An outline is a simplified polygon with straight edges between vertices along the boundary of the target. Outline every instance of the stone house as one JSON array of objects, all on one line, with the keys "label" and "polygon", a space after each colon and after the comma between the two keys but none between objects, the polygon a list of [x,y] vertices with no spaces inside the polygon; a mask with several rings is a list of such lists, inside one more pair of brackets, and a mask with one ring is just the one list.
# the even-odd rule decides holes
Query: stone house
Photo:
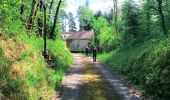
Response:
[{"label": "stone house", "polygon": [[88,31],[82,30],[83,31],[78,31],[68,36],[66,40],[67,47],[71,50],[69,51],[84,51],[86,47],[90,41],[94,36],[94,31],[90,30],[92,31]]}]

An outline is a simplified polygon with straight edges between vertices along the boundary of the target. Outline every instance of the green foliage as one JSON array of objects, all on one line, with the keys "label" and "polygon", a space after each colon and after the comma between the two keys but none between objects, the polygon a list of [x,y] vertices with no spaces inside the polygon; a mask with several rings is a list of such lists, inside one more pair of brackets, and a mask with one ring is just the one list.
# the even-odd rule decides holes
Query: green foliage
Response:
[{"label": "green foliage", "polygon": [[95,31],[95,37],[97,37],[96,41],[99,49],[101,50],[99,51],[109,51],[113,50],[117,48],[119,44],[118,42],[118,38],[116,34],[114,34],[113,26],[109,26],[109,22],[102,16],[97,19],[93,19],[93,23],[92,24],[93,28]]},{"label": "green foliage", "polygon": [[18,34],[19,32],[17,31],[21,31],[23,29],[22,24],[20,20],[20,15],[17,8],[14,6],[18,6],[20,5],[18,1],[17,3],[15,0],[10,1],[6,0],[2,1],[4,2],[0,2],[0,18],[1,22],[0,20],[0,25],[3,31],[9,34],[10,35]]},{"label": "green foliage", "polygon": [[6,76],[8,76],[9,68],[7,67],[7,63],[3,56],[3,51],[0,47],[0,79],[1,77],[0,85],[1,83],[0,87],[2,87],[3,84],[6,79]]},{"label": "green foliage", "polygon": [[[28,31],[26,28],[31,10],[31,4],[32,4],[30,0],[26,1],[18,0],[0,0],[0,57],[0,95],[3,100],[9,100],[7,99],[16,100],[36,100],[41,99],[45,100],[49,99],[58,87],[60,82],[64,75],[66,70],[72,63],[73,59],[71,54],[66,47],[63,41],[58,38],[60,38],[61,22],[59,18],[57,22],[57,26],[55,29],[55,35],[57,40],[53,41],[47,40],[47,48],[50,53],[53,57],[56,68],[56,70],[47,67],[44,57],[42,55],[43,45],[44,43],[42,38],[37,37],[38,30],[37,26],[38,22],[37,21],[39,17],[43,24],[43,10],[37,10],[37,6],[36,8],[32,10],[36,11],[34,16],[33,21],[34,26],[32,31]],[[48,15],[49,20],[47,20],[47,27],[48,27],[47,31],[49,31],[51,27],[53,21],[49,17],[53,17],[53,13]],[[20,13],[22,3],[24,6],[24,11],[22,15]],[[35,7],[39,0],[35,0],[36,2]],[[63,1],[62,7],[64,7],[64,3]],[[58,3],[58,0],[53,0]],[[49,10],[47,8],[47,13]],[[11,58],[7,56],[11,56]],[[53,6],[52,9],[53,11]]]},{"label": "green foliage", "polygon": [[[169,38],[165,38],[166,34],[166,29],[170,29],[169,24],[169,17],[170,12],[169,11],[170,7],[169,5],[169,1],[165,0],[143,0],[142,3],[131,0],[127,0],[121,9],[120,19],[118,19],[118,35],[121,40],[117,42],[122,45],[117,49],[109,53],[102,54],[98,56],[98,59],[104,62],[110,66],[114,70],[116,70],[123,75],[134,84],[143,92],[148,95],[154,100],[168,100],[170,97],[170,92],[168,92],[170,88],[169,83],[170,85],[170,78],[169,57],[170,49],[169,42],[170,44]],[[109,36],[103,28],[104,32],[100,32],[99,27],[96,32],[101,33],[97,36],[100,40],[100,45],[109,43],[104,41],[111,37],[115,37],[115,35]],[[99,22],[94,25],[97,26]],[[114,33],[114,30],[110,31]],[[168,34],[169,36],[169,31]]]},{"label": "green foliage", "polygon": [[90,30],[92,26],[91,25],[93,18],[93,12],[89,7],[85,6],[80,6],[78,10],[78,13],[80,25],[80,29]]},{"label": "green foliage", "polygon": [[145,92],[152,95],[154,99],[155,98],[167,99],[170,97],[170,93],[165,91],[168,91],[170,88],[168,84],[170,84],[170,79],[169,75],[170,70],[169,65],[169,59],[170,47],[168,46],[170,42],[169,40],[160,40],[158,44],[151,49],[141,52],[140,56],[139,56],[134,59],[129,60],[125,65],[126,67],[123,71],[123,73],[127,75],[135,84],[139,85],[142,90],[143,88]]},{"label": "green foliage", "polygon": [[67,67],[66,68],[72,64],[73,60],[73,59],[70,53],[66,47],[62,45],[65,45],[63,41],[59,39],[58,40],[52,41],[48,41],[48,47],[47,47],[49,51],[53,56],[53,59],[55,63],[56,69],[58,69],[62,68],[64,71],[65,68],[63,67]]},{"label": "green foliage", "polygon": [[[27,32],[25,25],[28,21],[29,16],[31,7],[31,1],[26,1],[22,2],[17,0],[6,0],[1,2],[0,3],[0,29],[3,34],[0,37],[1,38],[0,43],[6,42],[7,48],[3,45],[0,44],[0,58],[0,96],[2,93],[2,99],[23,100],[35,100],[42,99],[46,100],[50,98],[50,97],[55,91],[58,87],[60,82],[64,75],[67,68],[71,65],[73,60],[72,56],[68,50],[66,49],[65,45],[62,40],[51,41],[47,40],[48,45],[47,46],[48,50],[54,58],[54,62],[56,67],[56,70],[48,68],[42,55],[43,45],[43,39],[37,37],[37,27],[33,28],[32,32]],[[8,48],[14,55],[16,53],[16,57],[14,61],[9,59],[5,57],[3,51],[8,53]],[[61,23],[59,19],[58,22],[55,33],[58,40],[60,38]],[[23,2],[24,6],[24,13],[21,17],[20,12],[20,7]],[[37,11],[37,17],[42,17],[42,12]],[[50,28],[51,26],[51,21],[46,22]],[[35,17],[34,23],[35,27],[37,24],[36,19]],[[24,51],[23,52],[13,52],[19,50]],[[8,45],[13,44],[15,45]]]},{"label": "green foliage", "polygon": [[101,33],[101,32],[104,28],[106,30],[107,27],[108,29],[108,23],[106,19],[102,16],[97,19],[93,19],[93,23],[92,24],[93,28],[98,34]]},{"label": "green foliage", "polygon": [[117,49],[119,46],[118,38],[114,33],[114,35],[110,33],[104,33],[104,32],[100,34],[99,35],[98,37],[100,41],[99,44],[100,49],[104,52],[106,52]]},{"label": "green foliage", "polygon": [[74,17],[72,13],[70,11],[68,15],[68,17],[67,15],[69,22],[69,31],[71,32],[75,32],[76,30],[76,25]]},{"label": "green foliage", "polygon": [[170,49],[169,45],[170,41],[167,39],[163,39],[165,38],[161,39],[154,40],[156,39],[140,44],[133,46],[135,47],[130,47],[122,48],[109,54],[104,54],[99,56],[98,58],[102,61],[110,65],[113,70],[117,69],[116,70],[121,73],[129,80],[136,85],[143,91],[151,96],[155,99],[164,99],[164,100],[168,99],[170,95],[169,92],[167,92],[170,88],[168,84],[170,84],[170,79],[169,74],[170,70],[169,65],[169,57]]},{"label": "green foliage", "polygon": [[10,72],[10,67],[11,69],[9,61],[8,61],[2,56],[4,55],[2,49],[0,49],[0,90],[1,90],[0,94],[2,94],[2,97],[1,98],[5,99],[9,98],[13,99],[12,98],[24,99],[29,98],[28,92],[26,90],[25,92],[25,88],[24,81],[22,80],[17,80],[12,76]]},{"label": "green foliage", "polygon": [[[18,63],[22,70],[26,71],[24,72],[26,76],[24,78],[23,86],[21,85],[19,85],[21,89],[25,87],[25,91],[28,92],[28,93],[30,97],[25,98],[27,99],[32,98],[32,99],[36,99],[40,98],[40,97],[45,99],[46,98],[44,93],[49,94],[53,92],[54,92],[54,90],[58,89],[59,84],[61,80],[65,74],[65,72],[70,65],[71,65],[73,60],[72,56],[65,46],[64,42],[61,40],[57,40],[53,41],[51,40],[47,41],[48,46],[47,47],[48,50],[51,55],[52,55],[53,61],[55,64],[56,70],[54,70],[47,68],[47,67],[44,62],[45,62],[43,56],[42,57],[41,52],[43,49],[43,39],[41,38],[33,37],[33,36],[29,38],[28,37],[26,34],[18,35],[18,40],[22,43],[26,44],[28,47],[30,49],[24,52],[23,52]],[[28,90],[35,91],[33,92],[29,92]],[[20,92],[16,92],[16,93],[21,94]],[[48,92],[44,92],[45,89]],[[26,95],[26,93],[22,94],[25,95]],[[20,82],[20,79],[16,79],[19,80]]]},{"label": "green foliage", "polygon": [[129,43],[130,44],[134,43],[135,40],[139,40],[140,27],[139,20],[139,15],[138,10],[133,1],[132,0],[128,0],[128,2],[127,0],[123,6],[122,11],[122,19],[124,23],[124,29],[122,35],[123,44],[126,45]]}]

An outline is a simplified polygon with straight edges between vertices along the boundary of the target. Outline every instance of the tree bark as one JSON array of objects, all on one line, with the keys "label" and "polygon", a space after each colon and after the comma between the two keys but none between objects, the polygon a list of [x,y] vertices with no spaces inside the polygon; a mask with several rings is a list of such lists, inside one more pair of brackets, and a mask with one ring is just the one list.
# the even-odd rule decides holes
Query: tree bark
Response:
[{"label": "tree bark", "polygon": [[46,26],[46,9],[45,5],[43,6],[44,10],[44,54],[46,54],[47,41],[46,40],[46,31],[47,33]]},{"label": "tree bark", "polygon": [[22,4],[20,8],[20,14],[22,15],[24,12],[24,5],[22,1]]},{"label": "tree bark", "polygon": [[152,33],[151,32],[150,28],[151,20],[151,15],[150,10],[151,12],[150,8],[151,10],[151,5],[150,7],[151,3],[150,0],[147,0],[147,2],[146,7],[147,5],[146,13],[147,27],[146,29],[148,34]]},{"label": "tree bark", "polygon": [[50,34],[50,39],[54,39],[55,38],[55,34],[54,34],[56,26],[57,19],[59,11],[59,9],[61,5],[62,0],[60,0],[56,9],[56,13],[55,14],[53,26],[52,26]]},{"label": "tree bark", "polygon": [[43,29],[42,31],[43,27],[42,19],[39,17],[38,20],[38,36],[42,37],[43,35],[42,36]]},{"label": "tree bark", "polygon": [[35,13],[35,11],[36,5],[35,7],[36,3],[36,0],[32,0],[32,6],[30,14],[28,23],[27,28],[28,30],[32,30],[33,26],[32,28],[34,20],[35,15],[34,17]]},{"label": "tree bark", "polygon": [[167,36],[168,38],[167,30],[166,29],[165,20],[162,8],[162,3],[163,5],[162,0],[157,0],[158,7],[158,11],[160,16],[162,27],[163,31],[166,37]]},{"label": "tree bark", "polygon": [[116,34],[118,35],[118,27],[117,23],[118,17],[118,13],[117,0],[113,0],[114,6],[114,15],[115,27]]},{"label": "tree bark", "polygon": [[52,0],[50,4],[49,10],[49,14],[51,14],[53,3],[54,5],[54,0]]}]

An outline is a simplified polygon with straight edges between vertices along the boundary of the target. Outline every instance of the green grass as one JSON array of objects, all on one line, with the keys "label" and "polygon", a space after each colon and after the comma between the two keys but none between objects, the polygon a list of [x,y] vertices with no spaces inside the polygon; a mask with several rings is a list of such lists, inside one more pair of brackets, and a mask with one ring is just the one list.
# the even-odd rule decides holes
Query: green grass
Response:
[{"label": "green grass", "polygon": [[158,99],[166,99],[170,97],[170,93],[166,91],[169,91],[170,87],[168,84],[170,84],[170,69],[169,65],[170,53],[170,40],[168,39],[154,39],[156,40],[151,40],[141,44],[136,45],[132,47],[127,47],[121,48],[113,52],[111,52],[107,54],[102,54],[98,56],[98,59],[107,64],[108,64],[111,69],[119,72],[123,75],[140,89],[146,94],[150,94],[151,98]]},{"label": "green grass", "polygon": [[[50,98],[55,92],[58,87],[60,82],[65,74],[65,72],[70,65],[72,64],[73,58],[71,54],[67,49],[65,46],[64,42],[62,40],[58,39],[54,41],[47,41],[47,48],[54,60],[54,62],[56,66],[56,70],[47,67],[45,63],[44,57],[43,57],[41,52],[43,49],[43,40],[42,38],[38,38],[34,36],[30,37],[27,36],[25,32],[21,34],[13,36],[15,37],[15,41],[13,41],[8,37],[10,36],[6,36],[7,40],[5,41],[6,43],[0,45],[1,49],[0,50],[0,83],[5,83],[0,85],[0,90],[2,91],[3,99],[7,99],[28,100],[37,100],[41,98],[46,100]],[[14,60],[4,58],[4,52],[7,52],[8,50],[12,50],[11,51],[15,57],[13,58]],[[24,52],[17,53],[16,49],[21,46],[20,50]],[[1,41],[0,41],[1,44],[3,42]],[[10,55],[8,55],[9,57],[10,59]],[[5,62],[6,60],[7,64]]]},{"label": "green grass", "polygon": [[[37,33],[35,33],[38,29],[34,28],[31,33],[26,29],[24,24],[28,18],[26,16],[22,16],[22,20],[21,22],[21,17],[19,12],[18,11],[17,5],[20,5],[19,2],[15,4],[16,8],[14,5],[10,5],[15,2],[9,2],[3,1],[5,2],[0,3],[0,12],[2,16],[0,21],[0,33],[4,33],[0,35],[0,97],[2,94],[2,99],[5,100],[40,100],[38,99],[45,100],[49,100],[51,96],[52,97],[56,90],[68,67],[72,64],[73,58],[71,54],[67,49],[65,46],[64,42],[62,40],[58,39],[54,41],[47,41],[47,48],[54,60],[54,62],[56,66],[56,70],[47,67],[45,63],[44,57],[42,56],[43,44],[43,38],[36,37]],[[29,9],[26,10],[24,15],[30,14],[29,13]],[[28,3],[27,8],[31,7]],[[57,34],[60,32],[56,32]],[[61,29],[56,29],[59,30]]]}]

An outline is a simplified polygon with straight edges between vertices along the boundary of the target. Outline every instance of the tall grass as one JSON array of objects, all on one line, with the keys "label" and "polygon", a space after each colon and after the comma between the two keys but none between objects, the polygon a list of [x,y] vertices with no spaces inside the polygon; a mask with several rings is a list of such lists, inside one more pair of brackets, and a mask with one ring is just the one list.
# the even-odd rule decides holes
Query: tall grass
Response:
[{"label": "tall grass", "polygon": [[170,96],[170,92],[168,92],[170,88],[169,83],[170,85],[170,69],[169,65],[170,59],[169,53],[170,55],[170,41],[167,39],[159,39],[155,40],[155,39],[133,46],[134,47],[130,47],[120,48],[119,50],[112,52],[109,54],[103,54],[98,57],[100,60],[108,64],[114,70],[116,70],[123,74],[124,76],[139,88],[145,93],[150,95],[154,100],[161,100],[159,99],[167,100]]},{"label": "tall grass", "polygon": [[[47,66],[41,52],[43,49],[43,39],[41,38],[37,38],[36,36],[28,37],[24,31],[22,34],[14,35],[15,41],[11,41],[10,37],[6,36],[6,41],[2,41],[6,43],[1,44],[0,47],[3,49],[0,49],[0,83],[2,83],[0,86],[0,91],[2,91],[3,99],[8,99],[27,100],[50,99],[58,87],[60,82],[64,75],[66,70],[72,63],[73,59],[71,54],[67,49],[64,44],[62,40],[48,41],[47,46],[48,51],[49,51],[52,56],[53,57],[56,68],[56,70],[47,67]],[[12,51],[12,55],[16,56],[14,60],[4,58],[4,52],[8,53],[7,52],[11,50]],[[12,50],[15,49],[21,49],[19,51],[24,51],[22,52],[17,53],[16,54],[17,50]],[[5,61],[9,61],[6,64]],[[14,45],[9,45],[9,44],[13,44]]]}]

